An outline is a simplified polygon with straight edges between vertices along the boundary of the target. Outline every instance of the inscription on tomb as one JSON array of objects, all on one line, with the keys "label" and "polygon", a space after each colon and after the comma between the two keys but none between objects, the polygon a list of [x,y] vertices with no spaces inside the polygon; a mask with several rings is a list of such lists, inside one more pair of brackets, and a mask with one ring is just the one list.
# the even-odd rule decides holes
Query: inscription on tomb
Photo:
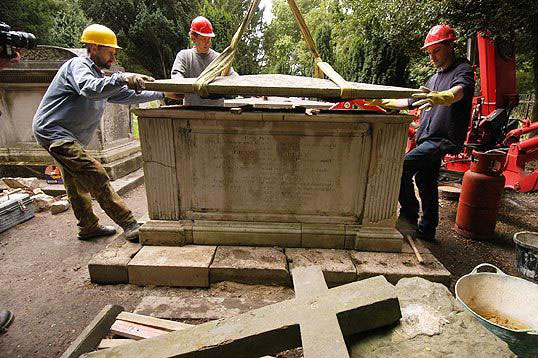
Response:
[{"label": "inscription on tomb", "polygon": [[359,174],[359,163],[355,158],[361,154],[363,136],[336,136],[253,134],[193,133],[193,160],[192,164],[193,192],[193,209],[199,211],[253,212],[340,215],[352,215],[356,198],[357,182]]}]

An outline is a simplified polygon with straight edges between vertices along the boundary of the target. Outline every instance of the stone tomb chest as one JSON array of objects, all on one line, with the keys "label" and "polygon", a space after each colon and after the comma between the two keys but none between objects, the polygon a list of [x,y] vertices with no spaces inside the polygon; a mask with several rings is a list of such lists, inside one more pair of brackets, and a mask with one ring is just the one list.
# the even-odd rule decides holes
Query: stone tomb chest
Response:
[{"label": "stone tomb chest", "polygon": [[165,107],[158,109],[134,109],[139,118],[144,171],[150,220],[141,228],[141,243],[151,245],[181,245],[188,244],[337,248],[345,248],[372,251],[401,251],[402,237],[395,228],[397,203],[407,130],[411,117],[405,115],[350,111],[307,111],[299,109],[255,109],[238,111],[222,108]]},{"label": "stone tomb chest", "polygon": [[[42,177],[46,166],[53,163],[52,157],[36,143],[32,133],[32,121],[35,113],[47,88],[61,66],[70,59],[85,54],[86,49],[69,49],[50,46],[40,46],[27,52],[21,62],[11,67],[0,70],[0,177],[7,176],[35,176]],[[141,167],[141,156],[139,142],[133,138],[132,124],[128,105],[108,104],[96,134],[88,147],[90,153],[101,162],[112,180],[119,178]],[[123,70],[120,66],[113,66],[112,71]]]}]

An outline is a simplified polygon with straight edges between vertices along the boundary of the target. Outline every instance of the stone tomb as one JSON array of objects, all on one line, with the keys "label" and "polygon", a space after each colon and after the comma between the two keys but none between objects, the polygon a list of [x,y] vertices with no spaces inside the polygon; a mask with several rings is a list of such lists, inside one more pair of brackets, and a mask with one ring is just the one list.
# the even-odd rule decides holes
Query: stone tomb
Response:
[{"label": "stone tomb", "polygon": [[[59,68],[68,60],[84,54],[86,49],[70,49],[48,46],[40,46],[35,49],[28,51],[21,62],[11,67],[0,70],[0,177],[44,177],[44,170],[47,165],[53,164],[53,160],[47,152],[37,144],[32,133],[32,120],[43,96]],[[88,147],[90,153],[101,162],[112,180],[122,177],[140,168],[142,164],[139,142],[133,138],[132,123],[128,105],[108,104],[96,134]],[[112,70],[123,70],[120,66],[114,66]]]},{"label": "stone tomb", "polygon": [[302,346],[305,357],[349,357],[343,337],[391,324],[399,320],[401,316],[399,303],[394,287],[381,276],[337,287],[329,290],[325,283],[321,269],[316,266],[294,269],[293,276],[296,298],[264,307],[233,317],[209,322],[174,332],[108,349],[86,354],[84,357],[229,357],[258,357]]},{"label": "stone tomb", "polygon": [[134,109],[139,118],[149,216],[150,220],[141,229],[141,243],[147,245],[183,245],[191,243],[206,245],[235,245],[355,249],[365,251],[400,252],[402,245],[402,236],[395,228],[399,187],[408,124],[411,117],[404,115],[349,111],[307,111],[299,109],[278,110],[266,109],[234,111],[224,108],[167,107],[158,109]]}]

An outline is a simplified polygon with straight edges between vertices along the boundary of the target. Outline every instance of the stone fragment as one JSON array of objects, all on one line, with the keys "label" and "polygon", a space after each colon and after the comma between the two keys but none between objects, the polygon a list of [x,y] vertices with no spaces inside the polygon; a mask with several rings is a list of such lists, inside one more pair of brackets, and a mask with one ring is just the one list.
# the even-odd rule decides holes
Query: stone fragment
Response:
[{"label": "stone fragment", "polygon": [[276,303],[274,300],[254,300],[240,297],[169,297],[145,296],[135,309],[134,313],[175,320],[194,319],[213,320],[233,317],[248,311]]},{"label": "stone fragment", "polygon": [[18,178],[4,177],[6,178],[2,178],[3,182],[9,187],[14,189],[19,188],[32,191],[33,190],[39,187],[41,181],[37,178],[24,178],[16,177]]},{"label": "stone fragment", "polygon": [[223,281],[229,281],[250,284],[279,285],[288,286],[291,284],[287,266],[286,257],[281,249],[268,247],[219,246],[216,251],[215,257],[210,267],[210,277],[211,283]]},{"label": "stone fragment", "polygon": [[127,265],[136,254],[142,247],[141,244],[128,242],[122,237],[118,236],[118,237],[92,258],[88,264],[88,268],[90,276],[91,282],[103,284],[112,284],[129,283],[129,278]]},{"label": "stone fragment", "polygon": [[357,279],[361,280],[370,277],[381,275],[385,276],[390,283],[395,284],[402,278],[418,276],[434,282],[438,282],[448,286],[450,283],[450,272],[431,254],[423,254],[424,264],[419,264],[416,256],[412,253],[384,253],[362,252],[351,251],[351,256],[357,269]]},{"label": "stone fragment", "polygon": [[42,211],[46,211],[50,210],[51,207],[54,202],[55,199],[51,196],[41,193],[42,194],[33,195],[32,198],[34,202],[35,207],[38,212]]},{"label": "stone fragment", "polygon": [[198,287],[209,287],[209,266],[213,258],[216,248],[215,246],[188,245],[180,247],[156,246],[144,246],[128,264],[129,282],[133,284],[144,285],[173,286]]},{"label": "stone fragment", "polygon": [[433,283],[421,278],[405,278],[399,281],[396,288],[402,311],[402,318],[399,325],[383,328],[351,337],[348,341],[351,357],[384,357],[514,357],[505,343],[479,324],[477,320],[460,306],[446,287],[437,283]]},{"label": "stone fragment", "polygon": [[310,249],[286,248],[285,253],[290,265],[290,270],[301,267],[316,265],[321,266],[327,285],[331,287],[352,282],[356,280],[356,269],[347,250],[321,249]]},{"label": "stone fragment", "polygon": [[68,200],[58,200],[51,204],[50,208],[51,214],[55,215],[59,213],[63,212],[69,209],[70,208],[70,204]]}]

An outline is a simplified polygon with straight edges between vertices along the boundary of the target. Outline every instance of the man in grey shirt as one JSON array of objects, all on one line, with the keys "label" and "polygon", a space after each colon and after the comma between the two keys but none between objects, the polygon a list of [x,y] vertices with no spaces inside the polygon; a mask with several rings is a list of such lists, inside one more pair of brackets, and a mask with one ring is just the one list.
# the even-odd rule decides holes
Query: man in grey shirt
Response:
[{"label": "man in grey shirt", "polygon": [[87,57],[76,57],[64,63],[57,73],[46,92],[33,119],[33,133],[38,143],[44,147],[60,166],[67,194],[78,222],[80,240],[87,240],[100,236],[113,235],[117,230],[112,226],[103,226],[98,223],[99,219],[92,210],[92,195],[108,216],[124,229],[125,238],[131,241],[138,240],[138,223],[129,209],[110,184],[110,180],[102,165],[84,150],[90,142],[99,124],[107,102],[129,104],[140,103],[163,98],[163,92],[141,92],[144,87],[144,81],[154,81],[151,77],[130,73],[115,73],[108,78],[103,74],[102,69],[109,69],[115,61],[115,52],[118,47],[115,32],[104,26],[95,24],[87,27],[82,34],[81,42],[85,44],[87,51]]},{"label": "man in grey shirt", "polygon": [[[192,21],[189,34],[191,39],[194,44],[193,48],[181,50],[177,55],[172,68],[171,78],[197,78],[213,60],[218,57],[219,53],[211,49],[211,39],[215,36],[212,25],[209,20],[202,16],[199,16]],[[183,105],[200,106],[224,106],[224,99],[203,99],[196,94],[185,94],[183,101]],[[234,76],[239,76],[232,68],[229,75]]]}]

